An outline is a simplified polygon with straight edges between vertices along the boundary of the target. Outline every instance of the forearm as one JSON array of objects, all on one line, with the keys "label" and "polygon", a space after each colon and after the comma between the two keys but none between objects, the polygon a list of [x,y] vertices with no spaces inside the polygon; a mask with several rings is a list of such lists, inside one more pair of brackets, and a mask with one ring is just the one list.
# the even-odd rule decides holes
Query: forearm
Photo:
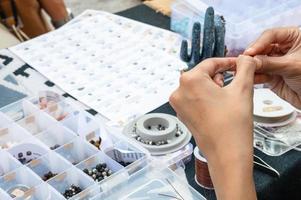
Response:
[{"label": "forearm", "polygon": [[[240,122],[240,124],[245,124],[241,127],[238,125],[233,126],[229,123],[224,123],[227,125],[220,125],[207,130],[202,130],[211,135],[220,135],[214,141],[219,145],[212,145],[214,142],[206,141],[200,137],[200,134],[195,134],[195,139],[198,145],[203,152],[207,160],[211,177],[218,200],[242,200],[240,199],[252,200],[256,199],[256,194],[253,176],[253,132],[252,123],[244,123]],[[240,142],[236,142],[240,136],[244,136],[244,138],[240,138]],[[221,133],[221,130],[226,130]],[[207,146],[208,142],[211,145]]]},{"label": "forearm", "polygon": [[242,200],[240,199],[248,200],[252,200],[256,199],[256,195],[254,183],[253,178],[253,170],[249,166],[245,166],[237,163],[231,163],[231,162],[221,165],[210,165],[210,172],[212,180],[214,184],[215,190],[218,200]]}]

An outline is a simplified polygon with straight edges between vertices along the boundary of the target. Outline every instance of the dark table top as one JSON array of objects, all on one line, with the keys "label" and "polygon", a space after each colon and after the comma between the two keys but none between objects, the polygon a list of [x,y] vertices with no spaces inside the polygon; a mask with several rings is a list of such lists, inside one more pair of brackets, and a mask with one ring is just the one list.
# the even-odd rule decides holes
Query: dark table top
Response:
[{"label": "dark table top", "polygon": [[[255,154],[257,155],[267,162],[267,163],[280,172],[281,176],[280,178],[276,178],[262,172],[258,170],[254,169],[254,176],[258,198],[258,199],[279,200],[295,200],[293,199],[300,200],[301,198],[301,153],[294,150],[290,151],[282,156],[274,157],[268,156],[259,151],[255,149]],[[166,29],[170,30],[170,18],[162,15],[143,5],[135,7],[116,14],[149,24]],[[194,158],[186,165],[186,174],[189,182],[191,186],[201,193],[209,200],[216,199],[214,191],[204,189],[197,185],[194,180]],[[175,115],[175,113],[168,103],[153,111],[154,112],[160,112]],[[192,140],[193,145],[195,146],[195,142]]]}]

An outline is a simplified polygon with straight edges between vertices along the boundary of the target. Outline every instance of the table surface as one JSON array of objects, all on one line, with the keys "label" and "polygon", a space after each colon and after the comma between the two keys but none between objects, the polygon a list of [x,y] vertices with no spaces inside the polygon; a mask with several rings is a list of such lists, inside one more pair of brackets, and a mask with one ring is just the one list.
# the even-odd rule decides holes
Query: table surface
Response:
[{"label": "table surface", "polygon": [[[296,199],[301,200],[301,152],[293,150],[281,156],[275,157],[270,157],[255,149],[255,154],[261,158],[278,171],[279,171],[281,175],[279,179],[271,176],[256,169],[254,169],[254,177],[258,198],[259,199],[278,200],[284,200],[288,199],[291,200]],[[116,14],[123,16],[152,25],[169,30],[170,28],[170,18],[158,13],[143,5],[135,7]],[[192,161],[187,164],[186,169],[186,174],[189,182],[191,186],[201,193],[209,200],[216,199],[214,191],[204,189],[197,185],[194,179],[194,157]],[[175,113],[168,103],[153,111],[154,112],[160,112],[175,115]],[[196,143],[192,140],[193,146]]]},{"label": "table surface", "polygon": [[[255,169],[254,172],[254,176],[258,197],[259,199],[278,200],[283,200],[287,199],[292,200],[296,199],[301,200],[301,153],[293,150],[279,157],[271,157],[264,154],[257,150],[255,150],[255,154],[262,158],[264,160],[270,165],[280,172],[281,176],[280,178],[275,178],[269,175]],[[8,82],[13,81],[6,77],[2,74],[9,74],[24,83],[26,83],[27,89],[31,89],[33,86],[35,91],[48,89],[57,92],[56,86],[52,83],[40,77],[35,70],[32,69],[23,63],[16,63],[17,67],[13,69],[9,68],[2,69],[1,65],[3,61],[0,57],[0,76]],[[119,13],[117,14],[139,21],[169,30],[170,24],[170,18],[162,15],[154,11],[143,5],[141,5]],[[16,92],[14,87],[9,88],[9,84],[0,84],[0,107],[4,106],[25,96],[26,93]],[[185,171],[190,185],[205,196],[209,200],[216,199],[214,191],[210,190],[206,190],[197,185],[194,180],[194,158],[187,165]],[[168,103],[167,103],[152,112],[160,112],[175,115],[175,113]],[[13,73],[9,73],[7,71],[15,72]],[[67,97],[68,93],[63,95]],[[20,89],[21,92],[26,90]],[[193,145],[195,145],[194,141],[192,140]]]}]

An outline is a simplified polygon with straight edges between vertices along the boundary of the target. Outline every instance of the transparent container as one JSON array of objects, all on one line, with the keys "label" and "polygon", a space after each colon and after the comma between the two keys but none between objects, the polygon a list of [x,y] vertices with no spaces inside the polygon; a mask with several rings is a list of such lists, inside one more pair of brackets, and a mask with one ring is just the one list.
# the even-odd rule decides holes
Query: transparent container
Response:
[{"label": "transparent container", "polygon": [[0,177],[22,166],[20,162],[19,162],[12,156],[7,152],[2,150],[0,150]]},{"label": "transparent container", "polygon": [[1,112],[7,116],[10,119],[15,122],[16,122],[38,111],[39,111],[39,109],[26,99],[24,99],[11,104],[10,104],[0,109],[0,113]]},{"label": "transparent container", "polygon": [[80,138],[76,138],[75,140],[70,143],[66,144],[59,148],[55,150],[55,151],[70,162],[74,165],[76,165],[82,161],[83,161],[92,156],[98,153],[100,151],[85,141],[81,140]]},{"label": "transparent container", "polygon": [[13,121],[4,114],[0,112],[0,129],[7,127],[7,126],[13,122]]},{"label": "transparent container", "polygon": [[26,167],[22,167],[12,172],[11,172],[0,178],[0,187],[13,198],[18,197],[20,197],[27,193],[31,191],[33,187],[40,185],[42,182],[39,177],[27,168]]},{"label": "transparent container", "polygon": [[76,106],[72,105],[66,100],[55,103],[54,103],[48,106],[44,111],[50,115],[51,116],[58,121],[61,121],[67,119],[72,116],[77,114],[79,112],[77,107]]},{"label": "transparent container", "polygon": [[44,144],[34,138],[30,138],[21,143],[12,147],[13,148],[8,149],[8,152],[19,161],[23,164],[26,164],[46,154],[50,151]]},{"label": "transparent container", "polygon": [[[195,22],[200,22],[203,26],[204,22],[204,10],[206,10],[208,6],[200,1],[198,0],[200,2],[197,2],[198,6],[198,7],[194,6],[189,3],[185,3],[181,1],[177,0],[172,6],[171,21],[171,30],[172,30],[182,35],[183,37],[191,39],[192,29],[194,21]],[[201,14],[200,12],[201,9]]]},{"label": "transparent container", "polygon": [[[78,111],[75,115],[71,116],[66,119],[62,121],[62,124],[70,129],[76,133],[82,138],[95,146],[99,149],[103,149],[111,148],[113,145],[111,138],[109,134],[105,128],[105,124],[103,124],[100,120],[96,120],[92,115],[88,113],[83,111]],[[96,145],[97,142],[99,142],[99,145]]]},{"label": "transparent container", "polygon": [[18,124],[29,132],[33,135],[35,135],[53,126],[56,122],[55,120],[43,112],[38,111],[28,116],[23,119],[20,120],[16,123]]},{"label": "transparent container", "polygon": [[32,137],[31,136],[26,130],[19,126],[15,124],[11,124],[6,128],[4,128],[0,129],[0,149],[6,149],[11,148],[16,145],[28,138]]},{"label": "transparent container", "polygon": [[63,172],[72,167],[72,164],[68,162],[60,156],[54,152],[49,152],[49,153],[39,158],[34,160],[27,164],[28,169],[29,168],[39,176],[42,180],[47,181],[59,174]]},{"label": "transparent container", "polygon": [[[78,168],[83,171],[85,169],[91,170],[91,169],[96,167],[99,164],[106,164],[108,169],[112,171],[112,175],[111,176],[115,173],[123,169],[124,167],[115,161],[113,160],[102,152],[100,152],[95,155],[82,162],[76,166]],[[88,176],[92,179],[93,181],[92,177]],[[110,178],[110,176],[106,177],[108,178]],[[105,179],[102,180],[106,180],[106,178]]]},{"label": "transparent container", "polygon": [[76,133],[80,136],[84,137],[95,130],[100,127],[100,125],[91,115],[86,112],[82,111],[77,111],[79,112],[74,112],[74,114],[63,120],[62,119],[62,124],[70,129]]},{"label": "transparent container", "polygon": [[50,91],[41,91],[40,93],[39,91],[38,97],[34,97],[29,99],[29,101],[37,107],[42,110],[44,110],[48,108],[48,106],[50,106],[61,101],[62,101],[62,97],[58,94],[54,92]]},{"label": "transparent container", "polygon": [[[300,20],[301,14],[300,10],[301,8],[301,2],[298,0],[250,0],[246,1],[226,0],[183,0],[177,2],[172,6],[171,25],[171,29],[180,33],[186,37],[190,37],[191,29],[191,22],[198,21],[203,25],[204,15],[205,11],[208,6],[213,6],[217,14],[223,15],[226,21],[226,43],[228,50],[228,55],[238,55],[265,30],[270,28],[284,26],[300,26],[301,24]],[[181,27],[182,32],[179,31],[179,27]]]},{"label": "transparent container", "polygon": [[155,168],[149,165],[135,174],[130,176],[121,183],[111,188],[104,188],[100,185],[102,192],[93,199],[104,199],[108,200],[125,199],[129,200],[132,199],[159,200],[164,199],[186,199],[205,200],[205,198],[197,192],[197,191],[187,184],[172,171],[169,169]]},{"label": "transparent container", "polygon": [[82,192],[79,193],[73,196],[72,195],[72,199],[77,199],[75,198],[84,199],[88,199],[95,195],[96,191],[97,192],[94,188],[92,191],[93,186],[95,182],[78,169],[74,167],[60,174],[47,182],[54,188],[62,195],[65,193],[66,189],[70,188],[71,184],[77,186],[81,188]]},{"label": "transparent container", "polygon": [[12,198],[4,191],[0,188],[0,199],[3,200],[1,199],[6,200],[12,200]]},{"label": "transparent container", "polygon": [[56,124],[47,130],[37,135],[36,134],[36,138],[42,142],[46,145],[52,150],[54,150],[65,144],[69,143],[76,138],[76,135],[70,130],[62,126],[62,125],[58,123]]},{"label": "transparent container", "polygon": [[64,198],[53,188],[47,184],[45,183],[42,184],[33,188],[23,196],[18,198],[13,199],[16,200],[25,200],[23,199],[30,200],[62,200],[66,199]]}]

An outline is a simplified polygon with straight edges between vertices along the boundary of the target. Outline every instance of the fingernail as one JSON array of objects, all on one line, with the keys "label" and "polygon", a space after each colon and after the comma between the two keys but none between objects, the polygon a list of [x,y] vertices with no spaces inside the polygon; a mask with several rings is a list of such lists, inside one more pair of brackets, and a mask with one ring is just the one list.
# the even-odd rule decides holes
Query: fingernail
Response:
[{"label": "fingernail", "polygon": [[224,83],[224,81],[223,80],[219,80],[218,82],[221,87],[223,87]]},{"label": "fingernail", "polygon": [[246,49],[244,53],[244,54],[248,54],[248,55],[253,53],[254,51],[255,50],[251,47],[247,49]]}]

